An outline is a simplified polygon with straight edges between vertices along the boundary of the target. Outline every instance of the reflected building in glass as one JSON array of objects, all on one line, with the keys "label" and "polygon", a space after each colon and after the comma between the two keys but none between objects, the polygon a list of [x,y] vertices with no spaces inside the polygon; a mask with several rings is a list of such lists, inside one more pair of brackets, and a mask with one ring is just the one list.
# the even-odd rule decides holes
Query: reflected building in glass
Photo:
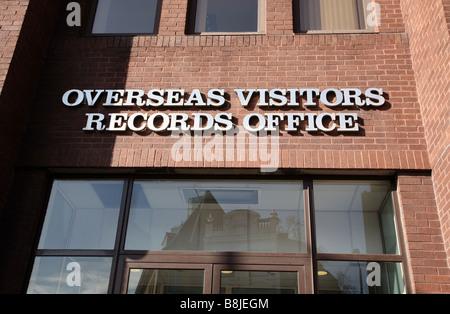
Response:
[{"label": "reflected building in glass", "polygon": [[270,182],[210,181],[136,181],[134,187],[135,193],[132,200],[125,249],[140,250],[146,249],[171,251],[175,250],[225,252],[306,252],[302,182],[280,182],[276,184]]},{"label": "reflected building in glass", "polygon": [[396,294],[450,293],[449,138],[449,6],[442,1],[394,0],[386,1],[360,0],[78,0],[1,1],[0,24],[0,176],[0,293],[59,294]]},{"label": "reflected building in glass", "polygon": [[179,250],[208,251],[255,252],[301,252],[306,250],[304,242],[297,240],[289,239],[289,234],[286,232],[281,232],[280,220],[276,212],[272,212],[268,218],[261,218],[260,214],[251,210],[234,210],[227,213],[223,210],[215,199],[211,192],[207,191],[186,221],[178,227],[172,228],[170,232],[166,233],[162,246],[162,250]]}]

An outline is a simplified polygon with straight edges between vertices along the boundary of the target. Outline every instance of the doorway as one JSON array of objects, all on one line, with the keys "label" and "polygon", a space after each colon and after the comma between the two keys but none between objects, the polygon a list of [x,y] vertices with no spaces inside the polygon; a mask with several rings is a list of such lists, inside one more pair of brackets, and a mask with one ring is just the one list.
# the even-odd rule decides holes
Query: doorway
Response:
[{"label": "doorway", "polygon": [[312,286],[307,275],[306,265],[261,265],[255,264],[251,265],[241,264],[164,263],[126,262],[123,269],[122,283],[120,292],[124,294],[303,294],[312,293]]}]

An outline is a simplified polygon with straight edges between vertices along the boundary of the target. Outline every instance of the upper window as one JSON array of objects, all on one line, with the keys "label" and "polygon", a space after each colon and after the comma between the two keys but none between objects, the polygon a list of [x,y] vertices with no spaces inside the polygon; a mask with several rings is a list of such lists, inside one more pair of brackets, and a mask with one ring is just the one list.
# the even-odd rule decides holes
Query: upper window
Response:
[{"label": "upper window", "polygon": [[121,0],[98,0],[92,31],[93,34],[152,34],[156,32],[156,27],[160,0],[129,0],[125,1]]},{"label": "upper window", "polygon": [[294,0],[296,23],[295,27],[297,32],[323,31],[334,32],[340,32],[360,30],[364,30],[368,29],[365,17],[365,6],[366,0]]},{"label": "upper window", "polygon": [[256,33],[264,31],[264,26],[263,17],[265,0],[260,0],[195,0],[190,2],[191,20],[188,31],[191,33]]}]

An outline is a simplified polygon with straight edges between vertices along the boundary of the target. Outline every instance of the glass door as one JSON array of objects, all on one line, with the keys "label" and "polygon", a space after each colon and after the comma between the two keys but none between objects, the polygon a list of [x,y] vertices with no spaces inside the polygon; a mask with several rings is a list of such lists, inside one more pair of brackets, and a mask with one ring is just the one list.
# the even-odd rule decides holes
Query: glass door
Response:
[{"label": "glass door", "polygon": [[252,265],[214,265],[213,290],[214,294],[306,294],[306,284],[304,266],[282,266]]},{"label": "glass door", "polygon": [[178,264],[156,263],[133,263],[126,266],[124,280],[125,285],[122,286],[122,293],[129,294],[211,294],[211,265],[195,264]]},{"label": "glass door", "polygon": [[141,263],[129,263],[124,270],[124,284],[122,288],[122,293],[131,294],[245,294],[298,294],[311,293],[306,281],[304,266],[281,266],[259,265],[231,265],[209,264]]}]

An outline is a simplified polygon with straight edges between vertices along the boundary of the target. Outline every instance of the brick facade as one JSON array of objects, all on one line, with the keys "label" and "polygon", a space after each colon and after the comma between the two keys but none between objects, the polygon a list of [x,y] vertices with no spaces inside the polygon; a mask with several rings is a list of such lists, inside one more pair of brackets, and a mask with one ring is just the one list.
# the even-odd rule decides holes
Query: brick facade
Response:
[{"label": "brick facade", "polygon": [[[450,125],[449,121],[450,111],[450,93],[449,76],[446,65],[450,64],[450,2],[445,0],[441,1],[431,1],[403,1],[402,3],[408,32],[410,36],[412,60],[417,82],[417,92],[421,107],[429,153],[437,204],[442,225],[447,253],[450,253],[450,168],[450,154],[449,150],[450,142]],[[450,266],[450,254],[448,254],[448,260]],[[420,13],[421,19],[416,18]]]},{"label": "brick facade", "polygon": [[409,174],[400,174],[398,177],[398,190],[400,197],[400,206],[402,210],[404,232],[410,266],[410,271],[413,279],[414,291],[417,293],[450,293],[449,288],[450,271],[446,262],[446,257],[444,244],[442,238],[442,231],[440,218],[437,212],[437,208],[433,188],[433,182],[429,176],[417,175],[413,175]]},{"label": "brick facade", "polygon": [[57,14],[59,1],[18,1],[6,0],[0,2],[0,36],[2,44],[0,50],[1,59],[0,64],[0,131],[2,135],[0,139],[0,176],[2,180],[0,191],[0,218],[7,198],[16,160],[20,147],[28,116],[44,57],[46,46],[49,41]]},{"label": "brick facade", "polygon": [[[9,69],[13,66],[11,62],[13,58],[16,45],[18,44],[19,34],[25,15],[28,3],[26,0],[22,4],[18,1],[4,1],[1,5],[2,13],[1,18],[1,32],[0,34],[2,43],[1,52],[0,86],[2,94],[1,104],[2,117],[11,116],[13,112],[11,106],[7,106],[3,99],[3,94],[7,92],[8,86],[5,87],[5,83]],[[14,163],[20,141],[20,137],[11,132],[6,136],[2,136],[1,141],[1,145],[2,149],[0,154],[1,162],[0,172],[4,182],[4,187],[1,192],[0,201],[3,209],[5,204],[9,189],[8,189],[13,171]],[[8,129],[3,127],[6,123],[2,123],[2,135]],[[7,123],[8,127],[13,127],[12,123]],[[2,213],[0,209],[0,218]]]},{"label": "brick facade", "polygon": [[[53,14],[58,2],[46,1],[38,11],[42,15],[49,15],[45,34],[51,37],[45,55],[36,53],[33,64],[44,62],[39,77],[31,69],[30,86],[38,85],[33,100],[23,100],[24,109],[3,115],[10,117],[4,131],[18,137],[12,142],[21,148],[17,159],[12,155],[7,159],[17,170],[2,226],[2,249],[12,258],[2,261],[11,280],[0,283],[0,292],[20,292],[26,273],[34,235],[38,230],[48,179],[48,170],[77,172],[126,171],[216,173],[257,171],[261,164],[257,161],[174,161],[171,157],[171,149],[176,140],[165,134],[125,132],[121,133],[89,132],[81,130],[86,124],[85,112],[156,112],[146,108],[110,109],[98,105],[89,109],[86,104],[72,109],[61,104],[61,96],[69,89],[183,89],[190,91],[197,88],[205,93],[210,89],[224,89],[230,96],[228,110],[240,124],[247,113],[268,112],[254,105],[248,109],[240,106],[233,89],[312,88],[382,88],[387,95],[387,103],[378,109],[354,108],[347,111],[358,113],[361,131],[346,135],[302,132],[298,134],[283,133],[280,139],[280,172],[304,173],[397,175],[400,208],[410,269],[412,291],[418,293],[450,293],[449,268],[450,244],[448,188],[448,113],[448,48],[448,1],[432,0],[422,2],[402,0],[379,0],[382,20],[378,32],[355,34],[293,34],[292,0],[266,0],[266,33],[259,35],[185,35],[187,0],[163,0],[158,34],[153,36],[116,37],[110,36],[97,37],[85,36],[85,28],[69,28],[65,23],[64,0],[57,22]],[[45,38],[29,41],[25,35],[41,23],[33,22],[23,29],[25,43],[44,45]],[[29,115],[25,134],[21,137],[14,116],[25,117]],[[83,25],[87,25],[90,10],[89,1],[79,1],[83,9]],[[16,188],[23,183],[25,192],[34,203],[21,200]],[[27,230],[17,246],[11,246],[6,239],[15,239],[22,230]],[[10,93],[25,98],[16,82]],[[425,14],[423,26],[417,19],[415,11]],[[3,108],[7,98],[5,83],[1,99]],[[179,112],[205,112],[196,108],[183,109]],[[303,106],[294,110],[301,112],[315,112]],[[321,105],[321,112],[337,112]],[[431,19],[435,28],[426,28]],[[2,1],[21,4],[28,1]],[[17,21],[24,14],[17,11]],[[2,65],[10,62],[3,58]],[[49,30],[54,21],[54,31]],[[13,71],[13,61],[8,72]]]},{"label": "brick facade", "polygon": [[[223,88],[233,96],[232,91],[237,88],[337,88],[354,87],[363,90],[369,87],[383,88],[389,95],[389,102],[380,110],[360,110],[363,132],[353,137],[330,137],[319,134],[282,138],[282,168],[363,169],[430,169],[418,100],[415,89],[415,80],[409,53],[408,37],[402,32],[384,32],[377,34],[308,35],[304,36],[281,34],[278,25],[282,22],[292,30],[292,14],[278,15],[278,1],[267,1],[267,34],[244,36],[183,36],[185,20],[187,1],[166,1],[161,12],[161,35],[114,38],[88,38],[64,32],[49,47],[50,58],[42,78],[48,86],[54,86],[52,91],[42,89],[35,106],[34,123],[30,127],[21,164],[26,165],[31,156],[35,166],[70,166],[76,160],[79,167],[164,167],[184,165],[171,165],[168,157],[174,140],[169,137],[132,135],[107,137],[100,137],[83,132],[86,106],[72,116],[73,108],[62,107],[60,99],[64,92],[74,87],[100,89],[105,87],[121,89],[181,88],[188,91],[198,87],[204,92],[212,88]],[[238,105],[237,98],[231,98],[232,113],[240,121],[249,111]],[[386,9],[393,17],[391,27],[396,30],[402,25],[395,16],[399,9],[397,5]],[[50,129],[58,136],[52,138],[41,136]],[[58,116],[58,121],[43,120],[38,117]],[[86,149],[96,149],[91,154],[85,155]],[[279,22],[271,27],[272,20]],[[58,29],[67,29],[61,24]],[[205,167],[202,163],[193,166]]]}]

